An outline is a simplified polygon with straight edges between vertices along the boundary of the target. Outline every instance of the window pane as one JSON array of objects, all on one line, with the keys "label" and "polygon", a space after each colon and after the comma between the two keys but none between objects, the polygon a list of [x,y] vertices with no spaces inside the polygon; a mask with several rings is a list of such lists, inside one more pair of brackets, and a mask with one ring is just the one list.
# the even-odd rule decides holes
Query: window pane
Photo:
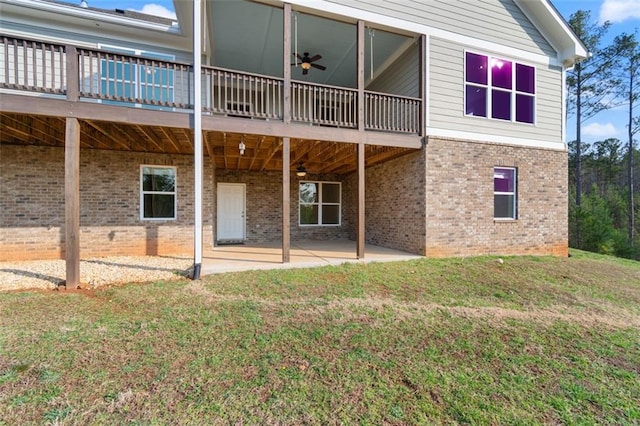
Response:
[{"label": "window pane", "polygon": [[506,89],[512,89],[512,63],[501,59],[491,58],[491,66],[492,84],[494,87],[498,87]]},{"label": "window pane", "polygon": [[499,218],[511,218],[515,219],[515,195],[494,195],[494,217]]},{"label": "window pane", "polygon": [[322,220],[324,225],[331,224],[340,224],[340,206],[336,205],[324,205],[322,208]]},{"label": "window pane", "polygon": [[477,87],[468,85],[466,87],[466,105],[465,114],[474,116],[487,117],[486,96],[486,88]]},{"label": "window pane", "polygon": [[143,191],[150,191],[171,192],[175,192],[175,178],[174,169],[169,168],[143,167]]},{"label": "window pane", "polygon": [[340,184],[324,183],[322,189],[323,189],[322,200],[323,203],[340,203]]},{"label": "window pane", "polygon": [[528,93],[535,94],[535,71],[533,67],[528,66],[520,64],[516,64],[516,90],[519,91]]},{"label": "window pane", "polygon": [[498,90],[492,90],[492,118],[507,120],[511,120],[511,92],[507,92]]},{"label": "window pane", "polygon": [[487,85],[487,56],[470,53],[466,53],[466,82],[470,82],[475,83]]},{"label": "window pane", "polygon": [[318,224],[318,205],[306,205],[302,204],[304,205],[300,205],[300,224],[305,225],[309,225]]},{"label": "window pane", "polygon": [[174,195],[155,194],[144,194],[144,218],[175,218],[174,206],[175,208]]},{"label": "window pane", "polygon": [[534,123],[534,97],[520,94],[516,94],[516,121],[520,122],[529,123]]},{"label": "window pane", "polygon": [[300,183],[300,203],[314,203],[318,202],[318,187],[316,183],[305,182],[307,183]]},{"label": "window pane", "polygon": [[494,171],[494,192],[514,192],[515,184],[515,170],[511,169],[495,168]]}]

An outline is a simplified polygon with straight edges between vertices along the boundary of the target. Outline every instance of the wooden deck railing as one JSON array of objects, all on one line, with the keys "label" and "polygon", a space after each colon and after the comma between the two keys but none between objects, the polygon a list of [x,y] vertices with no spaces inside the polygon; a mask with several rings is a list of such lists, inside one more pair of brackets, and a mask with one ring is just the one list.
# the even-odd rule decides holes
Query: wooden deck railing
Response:
[{"label": "wooden deck railing", "polygon": [[204,91],[203,98],[203,111],[240,117],[270,119],[282,119],[283,115],[283,80],[261,75],[245,73],[214,67],[203,67],[203,87]]},{"label": "wooden deck railing", "polygon": [[2,36],[0,40],[0,87],[4,88],[58,94],[66,94],[65,46],[61,45]]},{"label": "wooden deck railing", "polygon": [[316,84],[297,82],[292,82],[291,99],[291,117],[293,121],[337,127],[347,127],[352,128],[357,127],[357,115],[356,111],[357,99],[357,90]]},{"label": "wooden deck railing", "polygon": [[390,95],[372,92],[365,92],[365,129],[406,133],[418,133],[420,126],[420,119],[421,99],[394,95]]},{"label": "wooden deck railing", "polygon": [[[193,70],[189,64],[97,50],[22,39],[0,35],[0,88],[68,96],[73,100],[91,99],[154,108],[190,109],[193,104]],[[205,66],[202,72],[203,112],[237,117],[284,120],[284,79]],[[293,81],[291,85],[291,121],[331,127],[358,128],[358,93],[356,89]],[[364,129],[397,133],[420,134],[421,122],[421,99],[365,91],[364,104]]]}]

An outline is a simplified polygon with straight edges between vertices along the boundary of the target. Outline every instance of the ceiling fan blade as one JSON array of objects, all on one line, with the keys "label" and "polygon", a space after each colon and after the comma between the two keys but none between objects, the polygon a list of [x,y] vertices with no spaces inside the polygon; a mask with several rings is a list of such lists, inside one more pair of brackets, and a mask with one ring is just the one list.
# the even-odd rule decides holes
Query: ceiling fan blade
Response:
[{"label": "ceiling fan blade", "polygon": [[293,53],[291,54],[295,56],[301,61],[303,61],[304,60],[302,56],[299,54]]},{"label": "ceiling fan blade", "polygon": [[324,71],[325,69],[326,71],[326,67],[322,65],[311,63],[310,65],[313,67]]},{"label": "ceiling fan blade", "polygon": [[318,54],[314,56],[309,59],[309,62],[313,62],[318,60],[322,58],[322,56]]},{"label": "ceiling fan blade", "polygon": [[303,70],[302,74],[305,75],[309,74],[308,73],[308,69],[303,69]]},{"label": "ceiling fan blade", "polygon": [[301,65],[301,63],[292,63],[291,66],[294,66]]}]

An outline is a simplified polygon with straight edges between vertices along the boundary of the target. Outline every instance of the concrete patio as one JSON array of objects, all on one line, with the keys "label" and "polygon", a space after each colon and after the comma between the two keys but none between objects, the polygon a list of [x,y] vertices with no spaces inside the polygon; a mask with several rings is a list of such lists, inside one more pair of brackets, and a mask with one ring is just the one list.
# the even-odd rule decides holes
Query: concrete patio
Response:
[{"label": "concrete patio", "polygon": [[365,248],[365,259],[356,259],[356,242],[348,240],[336,240],[326,241],[305,240],[291,242],[290,263],[282,263],[281,242],[261,244],[222,245],[204,250],[201,274],[206,275],[227,272],[253,270],[280,269],[311,267],[349,263],[387,262],[422,258],[421,256],[388,248],[367,244]]}]

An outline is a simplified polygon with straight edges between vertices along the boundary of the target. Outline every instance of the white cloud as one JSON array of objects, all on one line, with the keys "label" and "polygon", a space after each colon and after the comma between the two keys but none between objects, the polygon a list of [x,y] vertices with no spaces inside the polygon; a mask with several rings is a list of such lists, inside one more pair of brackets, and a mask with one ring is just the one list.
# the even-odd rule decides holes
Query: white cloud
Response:
[{"label": "white cloud", "polygon": [[585,137],[604,138],[615,137],[620,131],[610,122],[603,124],[595,122],[597,123],[592,123],[585,126],[581,129],[582,135],[587,136]]},{"label": "white cloud", "polygon": [[153,3],[146,4],[140,9],[129,9],[131,10],[142,13],[150,15],[162,17],[172,19],[177,19],[175,12],[172,11],[163,6]]},{"label": "white cloud", "polygon": [[599,22],[602,23],[606,21],[609,21],[613,23],[618,23],[630,19],[640,19],[640,0],[605,0],[601,6],[600,11]]}]

